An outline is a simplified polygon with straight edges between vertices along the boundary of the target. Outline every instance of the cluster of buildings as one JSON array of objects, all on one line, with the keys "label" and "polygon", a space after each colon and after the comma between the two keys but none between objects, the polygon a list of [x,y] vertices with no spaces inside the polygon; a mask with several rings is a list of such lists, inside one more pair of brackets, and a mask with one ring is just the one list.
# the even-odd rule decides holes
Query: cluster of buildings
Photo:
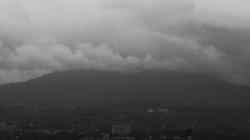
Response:
[{"label": "cluster of buildings", "polygon": [[[136,140],[137,138],[137,134],[133,133],[131,126],[127,124],[116,124],[112,125],[112,133],[110,134],[105,134],[104,133],[103,138],[97,138],[93,137],[89,138],[79,139],[80,140]],[[169,131],[161,129],[161,131],[153,132],[154,131],[143,133],[145,134],[143,140],[192,140],[192,129],[188,129],[183,131]],[[141,137],[140,139],[142,139]]]},{"label": "cluster of buildings", "polygon": [[[160,127],[162,128],[158,130],[160,131],[153,131],[143,132],[143,135],[140,135],[140,138],[136,132],[133,132],[132,127],[128,124],[113,124],[112,127],[111,133],[97,133],[94,135],[89,136],[87,135],[81,137],[83,138],[78,138],[78,140],[138,140],[136,139],[143,140],[192,140],[192,131],[193,130],[189,129],[182,131],[169,131],[164,128],[166,127]],[[5,124],[1,124],[0,134],[3,133],[2,137],[8,138],[10,134],[15,134],[12,132],[10,132]],[[52,137],[48,135],[56,135],[58,133],[56,132],[52,133],[48,132],[36,131],[32,131],[34,132],[29,132],[29,134],[36,135],[36,134],[43,135],[47,135],[49,136],[47,137]],[[16,133],[13,140],[21,140],[17,134],[19,133]],[[22,135],[23,131],[22,133],[20,130],[19,135]],[[73,132],[69,133],[73,136]],[[75,133],[75,135],[80,135],[76,133]]]},{"label": "cluster of buildings", "polygon": [[169,110],[167,109],[158,109],[150,108],[152,109],[148,109],[147,112],[150,113],[158,113],[156,112],[161,113],[169,113]]}]

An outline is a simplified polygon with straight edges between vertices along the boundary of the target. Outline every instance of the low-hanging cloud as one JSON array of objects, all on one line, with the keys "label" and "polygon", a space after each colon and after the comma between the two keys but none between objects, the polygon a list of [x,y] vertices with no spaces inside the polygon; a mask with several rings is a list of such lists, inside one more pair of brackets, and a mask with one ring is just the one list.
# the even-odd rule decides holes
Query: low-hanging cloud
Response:
[{"label": "low-hanging cloud", "polygon": [[250,3],[246,0],[159,0],[64,0],[0,0],[0,84],[22,81],[40,76],[47,73],[58,70],[79,69],[94,69],[110,71],[135,72],[143,70],[152,70],[181,71],[202,73],[220,78],[233,83],[250,85],[250,17],[248,16],[250,12]]}]

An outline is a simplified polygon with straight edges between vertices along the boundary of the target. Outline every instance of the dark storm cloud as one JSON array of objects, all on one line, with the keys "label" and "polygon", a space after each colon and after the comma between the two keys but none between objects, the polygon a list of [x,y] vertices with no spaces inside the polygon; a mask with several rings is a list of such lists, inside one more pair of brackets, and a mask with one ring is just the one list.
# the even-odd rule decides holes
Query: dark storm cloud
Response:
[{"label": "dark storm cloud", "polygon": [[197,72],[215,76],[228,81],[240,84],[250,84],[250,66],[249,62],[250,52],[249,48],[250,42],[250,25],[249,11],[250,2],[243,0],[209,0],[211,1],[202,0],[94,0],[0,0],[0,83],[4,83],[21,81],[36,77],[55,70],[80,69],[93,69],[108,70],[128,72],[134,72],[142,70],[151,70],[182,71]]}]

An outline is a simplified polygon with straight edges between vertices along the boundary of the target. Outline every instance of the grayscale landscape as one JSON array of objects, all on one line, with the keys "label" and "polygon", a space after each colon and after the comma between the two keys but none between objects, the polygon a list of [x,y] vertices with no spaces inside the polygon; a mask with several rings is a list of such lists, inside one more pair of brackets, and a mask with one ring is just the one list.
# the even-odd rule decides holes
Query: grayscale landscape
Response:
[{"label": "grayscale landscape", "polygon": [[249,0],[0,0],[0,140],[250,140],[250,4]]}]

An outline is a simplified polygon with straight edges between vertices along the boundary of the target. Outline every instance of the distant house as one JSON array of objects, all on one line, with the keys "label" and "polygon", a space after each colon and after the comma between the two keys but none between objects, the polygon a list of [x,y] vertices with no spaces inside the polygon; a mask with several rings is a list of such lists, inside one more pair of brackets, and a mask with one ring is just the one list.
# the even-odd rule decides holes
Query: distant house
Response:
[{"label": "distant house", "polygon": [[151,133],[147,136],[149,137],[145,139],[150,140],[192,140],[192,130],[190,129],[188,129],[184,131],[162,131],[161,134],[157,132],[158,133]]},{"label": "distant house", "polygon": [[0,131],[8,131],[8,126],[4,123],[0,123]]},{"label": "distant house", "polygon": [[163,131],[161,136],[161,140],[192,140],[192,129],[188,129],[185,131]]},{"label": "distant house", "polygon": [[112,134],[115,135],[129,135],[131,133],[131,129],[130,125],[126,125],[116,124],[117,125],[112,125]]},{"label": "distant house", "polygon": [[169,110],[167,109],[151,109],[153,108],[147,110],[148,113],[157,113],[155,112],[164,113],[169,113]]}]

